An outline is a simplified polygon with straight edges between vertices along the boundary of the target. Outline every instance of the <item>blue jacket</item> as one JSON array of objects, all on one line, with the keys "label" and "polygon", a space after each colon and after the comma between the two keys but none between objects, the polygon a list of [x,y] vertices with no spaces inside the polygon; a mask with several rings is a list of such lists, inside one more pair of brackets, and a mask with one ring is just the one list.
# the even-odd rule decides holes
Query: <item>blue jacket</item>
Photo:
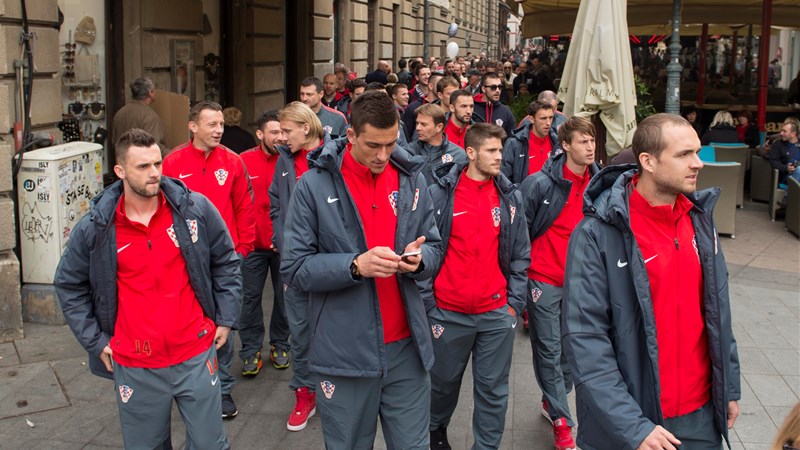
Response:
[{"label": "blue jacket", "polygon": [[[498,256],[500,268],[507,281],[507,293],[508,303],[519,316],[525,310],[527,294],[527,270],[530,265],[530,242],[524,220],[524,204],[521,193],[501,174],[494,178],[494,185],[498,190],[501,207],[501,219]],[[436,172],[438,182],[430,186],[429,190],[436,214],[437,225],[442,238],[443,253],[446,254],[451,233],[454,208],[455,189],[467,163],[463,163],[449,163],[438,168]],[[435,305],[431,283],[421,282],[420,286],[428,311]]]},{"label": "blue jacket", "polygon": [[[576,389],[578,430],[577,443],[581,449],[635,449],[656,426],[664,424],[660,402],[660,388],[655,319],[645,263],[630,226],[628,200],[631,180],[636,172],[633,165],[608,167],[594,177],[584,193],[584,217],[570,238],[566,267],[562,321],[563,347],[571,368]],[[713,221],[713,209],[719,197],[719,188],[710,188],[687,196],[695,204],[689,213],[694,227],[703,276],[704,309],[712,378],[711,400],[716,430],[727,439],[728,431],[726,426],[728,401],[740,399],[740,374],[737,347],[732,331],[728,286],[728,272]]]},{"label": "blue jacket", "polygon": [[413,155],[421,157],[425,162],[421,170],[428,185],[435,184],[434,173],[441,166],[450,162],[456,162],[463,166],[467,164],[467,158],[465,150],[448,140],[447,134],[443,133],[443,141],[439,146],[433,147],[428,143],[416,140],[405,147]]},{"label": "blue jacket", "polygon": [[[531,242],[534,241],[546,232],[559,216],[565,205],[572,187],[572,182],[563,178],[563,172],[566,161],[566,153],[561,153],[548,159],[541,171],[533,174],[524,179],[519,188],[525,201],[525,208],[528,230]],[[594,162],[588,169],[591,176],[596,175],[601,168]]]},{"label": "blue jacket", "polygon": [[[270,209],[269,213],[273,224],[273,233],[272,242],[279,252],[283,252],[283,235],[286,215],[291,197],[297,183],[294,160],[297,154],[292,152],[287,146],[280,146],[278,149],[280,155],[276,165],[274,175],[268,191],[270,202]],[[326,131],[321,146],[327,145],[332,139]]]},{"label": "blue jacket", "polygon": [[[122,181],[117,181],[93,198],[91,209],[73,229],[66,249],[56,271],[54,285],[67,323],[80,343],[88,352],[91,372],[110,379],[112,374],[106,370],[99,357],[113,335],[117,316],[117,263],[116,230],[114,223],[115,212],[123,192]],[[204,314],[220,326],[237,328],[241,308],[242,284],[240,261],[225,223],[217,210],[205,196],[190,191],[178,180],[162,176],[161,189],[172,210],[175,224],[197,219],[198,237],[194,243],[187,226],[175,226],[174,230],[186,263],[190,281]]]},{"label": "blue jacket", "polygon": [[476,122],[489,123],[497,125],[503,128],[507,137],[511,136],[516,125],[516,121],[510,108],[500,102],[487,102],[483,94],[478,94],[474,96],[474,110],[473,117]]},{"label": "blue jacket", "polygon": [[[310,294],[309,307],[310,348],[308,358],[310,371],[335,376],[377,378],[386,377],[387,362],[379,303],[374,278],[354,279],[350,272],[351,263],[357,255],[368,250],[359,212],[345,183],[341,167],[348,140],[333,141],[309,154],[310,169],[298,183],[290,203],[284,234],[284,245],[282,249],[281,274],[288,284]],[[431,369],[433,362],[431,334],[424,306],[415,280],[429,278],[440,266],[442,259],[441,243],[423,176],[418,171],[422,162],[397,146],[389,161],[400,172],[400,183],[397,201],[397,227],[394,251],[400,253],[419,236],[426,236],[422,249],[422,264],[417,272],[396,274],[415,348],[425,369]]]},{"label": "blue jacket", "polygon": [[[510,137],[504,142],[503,159],[501,169],[502,173],[514,183],[520,183],[528,176],[529,158],[529,139],[532,125],[529,120],[528,122],[516,129]],[[551,153],[551,157],[562,152],[556,131],[552,126],[549,131],[549,137],[552,149]]]}]

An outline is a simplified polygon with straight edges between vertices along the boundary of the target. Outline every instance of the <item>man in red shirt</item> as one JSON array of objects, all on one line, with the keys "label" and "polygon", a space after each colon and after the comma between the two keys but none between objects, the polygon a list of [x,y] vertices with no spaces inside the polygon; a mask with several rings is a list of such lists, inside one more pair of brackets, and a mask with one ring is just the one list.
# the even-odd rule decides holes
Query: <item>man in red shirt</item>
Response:
[{"label": "man in red shirt", "polygon": [[255,249],[245,258],[242,269],[244,293],[239,331],[242,345],[239,355],[243,362],[242,374],[246,376],[256,376],[263,364],[261,350],[265,334],[262,305],[262,296],[268,272],[271,276],[274,300],[269,327],[270,343],[270,357],[276,369],[286,369],[289,365],[288,353],[289,347],[289,326],[287,322],[282,285],[279,274],[280,266],[280,256],[273,242],[273,224],[269,214],[270,204],[268,190],[273,178],[279,156],[278,145],[284,144],[277,111],[266,111],[258,117],[256,135],[260,142],[258,146],[241,154],[242,159],[246,167],[254,193],[254,202],[256,226]]},{"label": "man in red shirt", "polygon": [[575,425],[570,414],[566,395],[573,387],[567,362],[561,351],[561,333],[560,328],[562,291],[568,242],[573,229],[583,217],[583,194],[591,176],[600,170],[594,162],[595,148],[595,128],[588,119],[573,116],[565,122],[559,130],[559,139],[564,152],[548,160],[542,170],[526,178],[520,188],[526,203],[526,216],[531,244],[531,265],[528,269],[528,287],[531,294],[527,300],[527,313],[531,319],[530,336],[536,379],[543,393],[542,414],[552,423],[556,450],[575,450],[575,444],[570,430]]},{"label": "man in red shirt", "polygon": [[498,125],[479,123],[470,127],[465,138],[468,164],[452,162],[440,168],[445,174],[437,179],[438,184],[431,186],[430,191],[445,252],[443,265],[433,282],[433,290],[423,288],[433,335],[435,362],[431,372],[431,409],[430,432],[431,450],[451,449],[447,437],[447,427],[457,404],[463,373],[472,356],[475,408],[473,414],[473,430],[476,448],[499,448],[503,433],[509,392],[508,381],[517,316],[524,310],[526,294],[526,270],[530,263],[530,243],[525,225],[523,201],[519,191],[500,172],[504,131]]},{"label": "man in red shirt", "polygon": [[464,140],[468,127],[473,123],[472,116],[474,109],[474,100],[472,95],[466,90],[456,90],[450,95],[449,112],[449,119],[445,128],[445,132],[451,142],[462,148],[465,148]]},{"label": "man in red shirt", "polygon": [[[220,144],[224,122],[221,105],[210,101],[201,101],[191,108],[189,118],[189,129],[192,133],[192,140],[175,148],[165,159],[163,165],[163,174],[180,180],[191,190],[205,195],[217,208],[225,221],[234,243],[237,252],[243,260],[254,249],[255,233],[255,217],[252,188],[244,165],[239,155]],[[235,417],[238,411],[230,393],[235,381],[230,372],[230,365],[233,353],[233,338],[219,351],[223,417],[228,418]]]},{"label": "man in red shirt", "polygon": [[713,222],[713,208],[719,198],[719,188],[696,191],[697,176],[704,165],[698,157],[701,144],[690,123],[678,115],[656,114],[639,123],[631,144],[638,161],[638,171],[627,166],[610,166],[592,178],[583,197],[586,215],[570,236],[565,273],[564,300],[562,304],[563,344],[575,383],[578,420],[577,446],[584,449],[614,448],[663,449],[719,449],[739,413],[738,401],[741,395],[738,353],[732,329],[726,264]]},{"label": "man in red shirt", "polygon": [[93,374],[114,379],[123,439],[126,448],[160,448],[169,446],[170,418],[174,399],[186,424],[187,441],[202,443],[204,448],[227,449],[228,445],[221,418],[220,387],[216,351],[231,339],[230,329],[236,326],[240,309],[241,287],[240,263],[225,225],[216,208],[202,195],[191,192],[178,181],[161,176],[161,152],[153,136],[140,129],[132,129],[122,135],[115,145],[116,161],[114,172],[121,179],[97,195],[90,210],[74,228],[55,275],[55,285],[66,321],[81,344],[90,354],[89,365]]}]

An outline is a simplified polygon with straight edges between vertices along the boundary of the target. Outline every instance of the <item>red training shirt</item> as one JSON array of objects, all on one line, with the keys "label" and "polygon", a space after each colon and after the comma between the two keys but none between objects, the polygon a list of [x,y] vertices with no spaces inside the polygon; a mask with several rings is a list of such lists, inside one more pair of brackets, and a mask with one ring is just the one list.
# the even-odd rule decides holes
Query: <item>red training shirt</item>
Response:
[{"label": "red training shirt", "polygon": [[477,181],[468,177],[465,170],[461,175],[456,187],[451,232],[443,265],[434,283],[434,295],[439,308],[469,314],[479,314],[502,307],[507,303],[507,281],[499,266],[500,204],[499,194],[492,179],[485,181]]},{"label": "red training shirt", "polygon": [[531,130],[529,138],[528,160],[528,175],[535,173],[540,171],[551,154],[552,146],[549,135],[545,135],[543,138],[539,138],[534,132],[531,125]]},{"label": "red training shirt", "polygon": [[[398,202],[399,182],[399,172],[389,163],[383,172],[374,176],[369,168],[356,161],[351,154],[352,143],[347,145],[341,168],[345,183],[355,203],[362,222],[368,248],[383,246],[395,249],[397,218],[396,206]],[[385,278],[374,278],[379,302],[384,334],[384,343],[391,343],[411,336],[406,312],[396,275]]]},{"label": "red training shirt", "polygon": [[449,141],[457,145],[463,149],[465,149],[465,145],[464,141],[466,133],[469,127],[469,123],[462,128],[457,127],[453,122],[452,119],[448,121],[444,131],[448,137]]},{"label": "red training shirt", "polygon": [[695,232],[689,213],[693,205],[684,195],[678,195],[674,207],[669,205],[653,207],[634,187],[630,195],[630,213],[631,227],[644,260],[649,280],[656,327],[661,394],[660,399],[663,416],[669,418],[691,413],[706,404],[710,400],[711,380],[711,366],[704,318],[703,279],[695,237]]},{"label": "red training shirt", "polygon": [[[544,233],[531,243],[531,265],[528,270],[528,278],[559,287],[563,287],[565,266],[569,238],[573,230],[584,216],[582,208],[583,204],[582,197],[591,176],[587,167],[582,175],[576,175],[564,163],[563,170],[563,178],[572,183],[566,203],[557,218]],[[545,204],[540,207],[547,207]]]},{"label": "red training shirt", "polygon": [[244,257],[254,248],[255,236],[255,222],[252,189],[243,163],[239,155],[221,145],[212,150],[207,157],[204,151],[196,148],[191,141],[175,148],[164,160],[162,170],[163,175],[179,179],[191,190],[202,194],[208,198],[218,210],[224,220],[232,238],[236,251]]},{"label": "red training shirt", "polygon": [[118,309],[114,332],[109,344],[113,352],[113,360],[124,367],[157,369],[179,364],[207,350],[213,343],[216,327],[210,318],[206,317],[191,285],[185,260],[178,246],[173,226],[187,226],[186,222],[173,224],[172,210],[161,192],[158,197],[158,208],[147,225],[132,221],[126,216],[123,195],[117,207],[114,220],[116,230]]},{"label": "red training shirt", "polygon": [[248,173],[250,182],[253,189],[255,220],[255,249],[273,249],[272,239],[273,235],[273,225],[269,214],[270,202],[268,191],[274,175],[276,165],[279,158],[279,153],[270,154],[260,145],[244,152],[240,155]]},{"label": "red training shirt", "polygon": [[299,180],[302,175],[309,169],[307,156],[311,150],[305,149],[300,149],[294,158],[294,165],[296,180]]}]

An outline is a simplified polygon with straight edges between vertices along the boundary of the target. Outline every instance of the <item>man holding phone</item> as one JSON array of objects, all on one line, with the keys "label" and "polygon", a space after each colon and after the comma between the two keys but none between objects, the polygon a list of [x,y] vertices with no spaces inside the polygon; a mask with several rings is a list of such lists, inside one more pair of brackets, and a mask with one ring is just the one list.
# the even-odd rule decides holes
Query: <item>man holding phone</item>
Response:
[{"label": "man holding phone", "polygon": [[505,132],[498,125],[479,123],[469,127],[465,137],[468,165],[454,161],[437,169],[438,184],[431,186],[430,191],[445,252],[444,263],[433,283],[433,290],[423,289],[433,336],[433,346],[436,359],[431,374],[431,414],[430,429],[431,449],[450,449],[446,430],[457,404],[462,377],[471,356],[473,364],[475,408],[473,414],[474,448],[498,448],[503,434],[509,392],[508,383],[516,318],[525,310],[527,281],[526,271],[530,263],[530,249],[522,197],[516,186],[500,173]]},{"label": "man holding phone", "polygon": [[285,282],[309,293],[310,341],[308,368],[317,385],[317,407],[321,417],[325,444],[328,449],[368,448],[373,445],[379,415],[388,448],[427,449],[430,399],[429,369],[434,365],[429,325],[415,280],[430,278],[439,267],[441,260],[440,240],[419,160],[396,148],[399,124],[392,100],[383,92],[371,91],[361,95],[353,103],[351,112],[352,126],[347,132],[348,140],[333,141],[308,155],[310,170],[299,180],[289,206],[285,228],[281,272]]}]

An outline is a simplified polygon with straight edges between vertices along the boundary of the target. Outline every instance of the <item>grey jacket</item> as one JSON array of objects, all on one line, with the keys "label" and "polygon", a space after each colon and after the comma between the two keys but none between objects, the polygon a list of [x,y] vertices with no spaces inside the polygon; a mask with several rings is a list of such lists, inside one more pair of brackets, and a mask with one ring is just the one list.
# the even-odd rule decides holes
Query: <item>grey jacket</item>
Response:
[{"label": "grey jacket", "polygon": [[[529,138],[532,124],[528,122],[515,130],[513,134],[505,141],[503,152],[503,160],[501,168],[502,173],[513,183],[518,184],[522,182],[528,175],[529,159]],[[549,131],[549,137],[552,148],[551,156],[561,153],[561,149],[556,130],[552,126]]]},{"label": "grey jacket", "polygon": [[[286,282],[310,294],[309,309],[310,346],[308,359],[311,372],[338,376],[376,378],[386,377],[387,361],[378,296],[374,278],[353,279],[349,267],[356,256],[368,250],[364,230],[357,207],[345,183],[340,167],[348,140],[339,140],[331,142],[309,154],[310,170],[300,180],[290,202],[282,248],[281,274]],[[433,363],[431,334],[424,306],[415,280],[429,278],[440,266],[442,259],[441,243],[423,176],[417,172],[422,162],[396,146],[389,162],[400,172],[400,183],[397,201],[397,227],[394,251],[400,253],[419,236],[426,236],[422,249],[422,263],[416,273],[396,274],[415,348],[425,368],[429,370]]]},{"label": "grey jacket", "polygon": [[[80,343],[88,352],[91,372],[111,379],[111,374],[100,361],[99,356],[113,335],[117,316],[117,263],[116,230],[114,223],[115,212],[123,191],[122,181],[117,181],[95,197],[90,211],[79,222],[72,231],[69,242],[56,271],[54,284],[66,321]],[[212,203],[203,195],[189,191],[180,180],[163,177],[161,184],[162,191],[171,208],[175,223],[184,223],[188,220],[197,220],[198,237],[194,243],[187,226],[175,226],[174,230],[188,271],[190,282],[205,315],[220,326],[237,328],[241,309],[242,287],[240,261],[225,223]]]},{"label": "grey jacket", "polygon": [[[494,178],[494,184],[498,191],[501,205],[501,215],[498,259],[501,270],[507,281],[507,296],[509,304],[519,316],[526,309],[527,287],[527,270],[530,265],[530,242],[524,220],[524,204],[521,193],[501,174]],[[429,190],[436,214],[437,225],[442,238],[443,253],[446,254],[451,233],[454,209],[455,189],[467,163],[449,163],[437,169],[437,183],[430,186]],[[431,284],[424,282],[420,285],[428,311],[436,305]]]},{"label": "grey jacket", "polygon": [[[269,188],[270,208],[269,214],[273,224],[273,233],[272,242],[279,252],[283,252],[283,236],[286,214],[291,197],[297,183],[297,178],[295,170],[294,159],[297,154],[292,152],[287,146],[280,146],[278,149],[280,155],[276,165],[272,181]],[[326,132],[323,139],[322,147],[331,141],[330,135]]]},{"label": "grey jacket", "polygon": [[[637,171],[631,166],[609,166],[592,179],[584,195],[584,217],[571,236],[567,258],[562,318],[564,350],[572,370],[577,396],[578,446],[584,449],[635,449],[658,424],[663,425],[661,406],[655,319],[645,263],[630,227],[629,198],[630,181]],[[740,374],[737,349],[732,330],[728,288],[728,271],[711,215],[719,195],[719,188],[711,188],[687,196],[695,205],[689,213],[694,227],[703,276],[705,320],[712,373],[712,402],[716,429],[727,439],[726,419],[728,401],[740,399]]]},{"label": "grey jacket", "polygon": [[416,140],[406,146],[407,150],[413,155],[422,157],[425,161],[424,165],[421,170],[428,185],[435,184],[434,172],[441,166],[450,162],[455,162],[463,166],[467,164],[467,159],[465,150],[449,141],[447,135],[443,132],[443,142],[438,146],[434,147],[428,143]]},{"label": "grey jacket", "polygon": [[[553,157],[549,158],[542,170],[525,178],[519,188],[525,201],[525,209],[529,236],[532,242],[545,233],[559,216],[565,205],[572,186],[572,182],[563,178],[563,172],[566,161],[566,153],[561,153]],[[591,176],[596,175],[601,168],[595,163],[588,167]]]}]

